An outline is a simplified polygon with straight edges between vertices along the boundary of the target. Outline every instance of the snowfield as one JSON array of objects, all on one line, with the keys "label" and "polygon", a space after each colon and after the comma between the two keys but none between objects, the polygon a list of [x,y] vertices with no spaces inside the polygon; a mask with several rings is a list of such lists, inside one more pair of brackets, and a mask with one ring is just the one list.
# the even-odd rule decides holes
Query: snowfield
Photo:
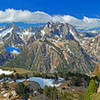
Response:
[{"label": "snowfield", "polygon": [[6,70],[8,71],[0,69],[0,75],[5,74],[5,75],[9,75],[13,73],[13,71]]}]

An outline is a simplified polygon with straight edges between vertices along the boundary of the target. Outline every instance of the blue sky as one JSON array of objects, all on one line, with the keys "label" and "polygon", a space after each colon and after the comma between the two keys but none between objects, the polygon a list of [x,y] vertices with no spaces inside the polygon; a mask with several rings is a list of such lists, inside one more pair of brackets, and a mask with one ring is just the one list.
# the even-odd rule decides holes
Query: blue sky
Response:
[{"label": "blue sky", "polygon": [[73,16],[79,18],[83,18],[83,16],[92,17],[99,17],[100,15],[100,0],[0,0],[0,10],[4,10],[10,8],[18,9],[19,11],[19,9],[24,10],[35,11],[40,10],[38,11],[43,11],[51,15],[56,15],[54,14],[61,15],[65,15],[65,14]]}]

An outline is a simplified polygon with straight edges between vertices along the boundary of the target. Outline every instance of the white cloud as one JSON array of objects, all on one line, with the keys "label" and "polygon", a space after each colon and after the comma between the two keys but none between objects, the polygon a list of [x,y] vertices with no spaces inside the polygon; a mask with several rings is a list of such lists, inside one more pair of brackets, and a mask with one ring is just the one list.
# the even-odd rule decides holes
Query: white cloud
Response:
[{"label": "white cloud", "polygon": [[51,16],[43,12],[38,11],[36,12],[31,12],[27,10],[22,11],[22,10],[8,9],[4,10],[6,11],[0,11],[0,23],[7,22],[18,22],[33,23],[43,23],[47,22],[51,20]]},{"label": "white cloud", "polygon": [[37,11],[35,12],[31,12],[27,10],[23,10],[25,11],[21,10],[9,9],[4,10],[6,11],[0,11],[0,23],[5,23],[3,22],[7,23],[12,22],[17,22],[32,23],[47,23],[49,21],[57,22],[57,21],[65,23],[69,23],[75,26],[77,26],[77,28],[82,29],[87,29],[91,28],[100,27],[100,19],[98,18],[93,18],[83,17],[83,19],[79,19],[69,15],[65,15],[63,16],[57,15],[51,16],[48,14],[44,12]]}]

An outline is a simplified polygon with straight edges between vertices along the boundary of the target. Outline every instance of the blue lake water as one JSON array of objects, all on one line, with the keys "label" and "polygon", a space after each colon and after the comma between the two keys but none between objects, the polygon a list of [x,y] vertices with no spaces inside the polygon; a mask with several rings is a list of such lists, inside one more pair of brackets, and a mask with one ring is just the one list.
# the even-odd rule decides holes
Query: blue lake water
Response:
[{"label": "blue lake water", "polygon": [[[31,77],[27,79],[20,79],[15,81],[18,82],[22,82],[26,80],[27,81],[34,81],[40,84],[41,88],[44,88],[46,86],[56,86],[57,87],[61,85],[61,83],[55,84],[54,81],[55,83],[55,79],[46,79],[39,77]],[[59,78],[58,80],[59,82],[63,80],[63,78]]]},{"label": "blue lake water", "polygon": [[7,46],[5,49],[5,50],[7,53],[11,53],[11,52],[15,51],[19,53],[22,51],[18,48],[10,46]]}]

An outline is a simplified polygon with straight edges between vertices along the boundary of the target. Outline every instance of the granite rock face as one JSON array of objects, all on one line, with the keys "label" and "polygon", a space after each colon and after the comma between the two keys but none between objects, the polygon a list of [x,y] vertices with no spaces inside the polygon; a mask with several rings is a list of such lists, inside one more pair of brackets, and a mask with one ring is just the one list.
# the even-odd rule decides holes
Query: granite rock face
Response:
[{"label": "granite rock face", "polygon": [[90,57],[91,55],[92,59],[93,57],[96,63],[100,62],[100,35],[96,35],[98,36],[88,38],[84,38],[82,43],[81,44],[81,45],[84,49],[87,54],[89,54]]}]

